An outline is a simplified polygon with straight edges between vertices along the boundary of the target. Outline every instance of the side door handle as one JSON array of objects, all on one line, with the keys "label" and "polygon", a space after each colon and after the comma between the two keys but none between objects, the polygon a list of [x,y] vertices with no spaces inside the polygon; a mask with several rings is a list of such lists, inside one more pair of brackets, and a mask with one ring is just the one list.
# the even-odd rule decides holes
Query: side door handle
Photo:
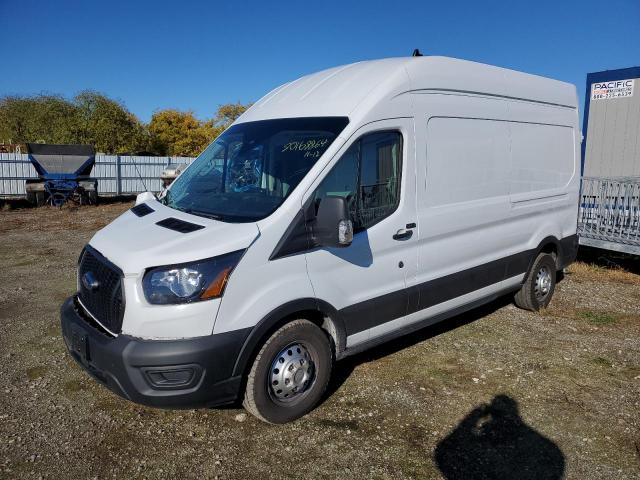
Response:
[{"label": "side door handle", "polygon": [[399,229],[393,236],[393,240],[404,240],[409,239],[413,235],[413,231],[411,229],[407,229],[401,228],[403,229]]}]

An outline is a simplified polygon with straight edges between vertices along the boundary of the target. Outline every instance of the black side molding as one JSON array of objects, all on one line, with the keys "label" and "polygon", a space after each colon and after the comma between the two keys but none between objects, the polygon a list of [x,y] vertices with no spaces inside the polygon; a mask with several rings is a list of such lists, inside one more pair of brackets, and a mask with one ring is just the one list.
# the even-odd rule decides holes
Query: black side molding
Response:
[{"label": "black side molding", "polygon": [[169,217],[156,223],[156,225],[176,231],[183,233],[188,233],[199,230],[205,228],[203,225],[194,224],[189,222],[178,219],[173,217]]},{"label": "black side molding", "polygon": [[347,335],[352,335],[380,325],[406,315],[414,313],[478,290],[515,276],[528,273],[536,257],[546,247],[554,245],[558,253],[558,269],[563,268],[575,260],[578,246],[578,239],[575,234],[559,241],[554,237],[548,237],[541,241],[538,247],[505,257],[480,265],[374,298],[343,308],[337,313],[344,323]]}]

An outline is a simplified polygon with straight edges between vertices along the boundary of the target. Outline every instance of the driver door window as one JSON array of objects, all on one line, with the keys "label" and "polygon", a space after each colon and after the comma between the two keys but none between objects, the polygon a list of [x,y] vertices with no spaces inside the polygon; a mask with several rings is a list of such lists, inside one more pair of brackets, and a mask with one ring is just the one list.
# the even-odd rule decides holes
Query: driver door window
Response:
[{"label": "driver door window", "polygon": [[317,207],[322,198],[329,196],[341,196],[347,199],[355,232],[364,230],[374,225],[395,211],[399,203],[400,193],[402,138],[400,132],[377,132],[362,137],[349,148],[318,187],[314,195],[314,202]]}]

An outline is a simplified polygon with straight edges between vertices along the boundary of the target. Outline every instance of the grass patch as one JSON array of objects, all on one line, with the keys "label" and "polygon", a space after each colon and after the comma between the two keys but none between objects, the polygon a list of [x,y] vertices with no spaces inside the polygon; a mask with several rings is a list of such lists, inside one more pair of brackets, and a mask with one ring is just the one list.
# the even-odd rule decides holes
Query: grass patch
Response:
[{"label": "grass patch", "polygon": [[111,414],[116,413],[123,415],[130,411],[129,408],[134,408],[133,404],[129,405],[123,404],[123,401],[113,393],[107,390],[101,385],[97,384],[97,382],[91,382],[90,387],[91,389],[95,389],[95,387],[99,387],[97,399],[95,403],[95,407],[100,410]]},{"label": "grass patch", "polygon": [[579,312],[578,316],[583,319],[586,320],[593,325],[597,325],[599,326],[615,324],[617,319],[613,314],[605,312],[598,312],[586,311],[584,312]]},{"label": "grass patch", "polygon": [[613,366],[611,362],[607,359],[599,356],[600,357],[596,357],[591,361],[595,364],[599,366],[607,368],[611,368]]},{"label": "grass patch", "polygon": [[328,428],[334,428],[339,429],[346,430],[359,431],[359,426],[357,422],[348,420],[344,420],[319,419],[315,423],[323,427]]},{"label": "grass patch", "polygon": [[61,335],[61,328],[60,323],[57,322],[49,324],[44,331],[47,336],[56,337]]},{"label": "grass patch", "polygon": [[34,367],[26,369],[26,374],[29,380],[34,380],[40,378],[44,376],[48,370],[48,368],[43,366],[37,366],[39,367]]},{"label": "grass patch", "polygon": [[70,393],[70,394],[79,392],[80,391],[84,390],[84,388],[80,382],[76,380],[69,380],[63,384],[63,391],[66,393]]},{"label": "grass patch", "polygon": [[[433,378],[434,380],[444,384],[448,384],[455,383],[459,380],[467,379],[471,377],[475,374],[463,368],[456,364],[443,364],[438,366],[433,366],[424,370],[423,369],[425,379],[429,379]],[[415,371],[419,374],[420,370]]]},{"label": "grass patch", "polygon": [[568,271],[570,275],[579,280],[600,282],[619,283],[634,285],[640,285],[640,275],[629,271],[621,267],[609,266],[604,266],[593,263],[575,262],[569,266]]},{"label": "grass patch", "polygon": [[38,265],[42,261],[37,255],[31,254],[16,254],[16,252],[9,252],[6,254],[0,255],[0,261],[4,266],[9,267],[21,267]]}]

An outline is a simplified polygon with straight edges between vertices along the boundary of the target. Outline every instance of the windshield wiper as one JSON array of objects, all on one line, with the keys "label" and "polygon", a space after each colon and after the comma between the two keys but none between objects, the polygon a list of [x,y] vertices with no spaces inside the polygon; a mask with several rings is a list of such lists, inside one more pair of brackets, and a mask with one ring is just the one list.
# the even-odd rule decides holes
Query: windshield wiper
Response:
[{"label": "windshield wiper", "polygon": [[219,213],[215,213],[205,212],[197,210],[187,209],[186,212],[196,215],[224,222],[235,223],[239,222],[244,223],[257,221],[260,217],[253,217],[242,215],[230,215]]},{"label": "windshield wiper", "polygon": [[210,219],[226,222],[231,222],[233,223],[239,221],[243,222],[252,221],[258,220],[252,217],[243,216],[227,215],[219,213],[213,213],[205,211],[189,208],[180,207],[176,205],[170,205],[167,203],[166,205],[170,208],[183,212]]},{"label": "windshield wiper", "polygon": [[206,212],[187,208],[182,210],[183,211],[187,213],[206,218],[217,220],[221,220],[224,218],[222,215],[218,215]]},{"label": "windshield wiper", "polygon": [[223,216],[189,208],[180,207],[177,205],[172,205],[169,201],[169,197],[170,191],[167,191],[166,195],[162,198],[161,203],[162,203],[170,208],[183,212],[199,216],[216,220],[221,220]]}]

